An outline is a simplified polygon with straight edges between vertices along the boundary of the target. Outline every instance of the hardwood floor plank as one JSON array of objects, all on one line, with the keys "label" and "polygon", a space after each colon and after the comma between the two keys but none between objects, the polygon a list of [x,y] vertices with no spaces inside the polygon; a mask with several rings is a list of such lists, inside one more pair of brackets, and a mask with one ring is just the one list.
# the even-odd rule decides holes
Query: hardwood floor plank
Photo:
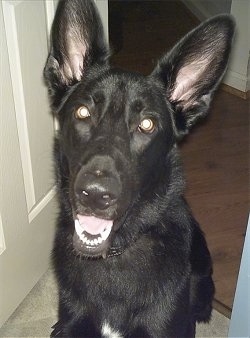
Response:
[{"label": "hardwood floor plank", "polygon": [[188,182],[186,196],[192,208],[206,235],[213,259],[214,265],[214,276],[216,287],[216,300],[232,309],[233,301],[243,244],[249,209],[249,145],[248,141],[249,133],[249,102],[219,90],[211,110],[211,114],[206,123],[195,129],[194,133],[190,135],[188,140],[182,146],[183,160]]}]

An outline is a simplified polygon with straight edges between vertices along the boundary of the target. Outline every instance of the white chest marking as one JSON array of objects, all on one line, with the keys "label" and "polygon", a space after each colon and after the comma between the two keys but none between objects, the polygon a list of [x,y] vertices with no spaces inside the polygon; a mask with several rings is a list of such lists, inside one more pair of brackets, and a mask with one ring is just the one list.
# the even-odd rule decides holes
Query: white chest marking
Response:
[{"label": "white chest marking", "polygon": [[103,326],[102,324],[102,329],[101,331],[104,338],[123,338],[121,334],[117,331],[113,330],[107,322],[104,322]]}]

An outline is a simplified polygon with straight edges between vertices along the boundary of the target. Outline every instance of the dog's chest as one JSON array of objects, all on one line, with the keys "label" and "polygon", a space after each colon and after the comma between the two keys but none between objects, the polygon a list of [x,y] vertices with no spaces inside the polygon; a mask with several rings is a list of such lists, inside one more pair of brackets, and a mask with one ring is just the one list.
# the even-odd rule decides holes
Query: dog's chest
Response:
[{"label": "dog's chest", "polygon": [[[129,259],[120,257],[116,257],[106,260],[88,261],[83,261],[78,267],[76,271],[78,271],[77,278],[71,283],[70,290],[77,290],[78,297],[80,296],[82,304],[90,304],[91,307],[97,307],[96,311],[100,313],[100,317],[104,320],[108,319],[108,312],[111,318],[114,316],[119,318],[119,314],[123,317],[125,313],[133,312],[137,312],[138,308],[142,308],[156,304],[164,299],[167,300],[172,290],[182,286],[181,274],[188,268],[183,266],[181,270],[171,271],[171,267],[165,256],[152,258],[152,256],[147,258],[141,254],[137,253],[137,257],[129,254]],[[170,271],[176,278],[169,278]],[[178,279],[178,285],[175,284]],[[102,313],[105,313],[104,318]]]},{"label": "dog's chest", "polygon": [[[190,267],[187,261],[180,260],[181,254],[178,249],[171,253],[158,249],[157,252],[153,252],[153,242],[147,241],[141,241],[140,245],[138,244],[135,249],[129,249],[120,256],[96,260],[82,260],[77,262],[74,270],[77,271],[76,279],[71,280],[70,290],[78,290],[77,294],[81,297],[83,303],[99,304],[99,309],[102,305],[104,308],[119,307],[126,308],[130,310],[156,302],[164,297],[166,299],[171,290],[177,288],[176,281],[179,281],[178,285],[181,286],[183,275],[188,276]],[[172,278],[168,278],[171,274]]]}]

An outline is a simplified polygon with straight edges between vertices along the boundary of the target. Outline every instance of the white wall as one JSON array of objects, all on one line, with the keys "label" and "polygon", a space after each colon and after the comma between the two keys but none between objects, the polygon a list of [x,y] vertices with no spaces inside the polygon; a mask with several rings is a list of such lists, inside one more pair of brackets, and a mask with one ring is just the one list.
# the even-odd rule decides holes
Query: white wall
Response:
[{"label": "white wall", "polygon": [[250,0],[233,0],[231,7],[231,13],[234,17],[236,21],[236,33],[234,42],[234,46],[232,52],[229,65],[229,69],[227,75],[224,80],[225,83],[244,92],[250,90],[250,84],[249,77],[250,79],[249,65],[250,43]]},{"label": "white wall", "polygon": [[107,40],[107,42],[109,37],[108,24],[108,0],[95,0],[95,2],[100,14],[100,16],[102,20],[104,28],[104,32]]},{"label": "white wall", "polygon": [[250,337],[250,297],[249,299],[250,293],[250,216],[249,218],[245,240],[241,262],[238,280],[236,290],[232,313],[229,331],[228,337],[233,338],[238,337],[245,338]]}]

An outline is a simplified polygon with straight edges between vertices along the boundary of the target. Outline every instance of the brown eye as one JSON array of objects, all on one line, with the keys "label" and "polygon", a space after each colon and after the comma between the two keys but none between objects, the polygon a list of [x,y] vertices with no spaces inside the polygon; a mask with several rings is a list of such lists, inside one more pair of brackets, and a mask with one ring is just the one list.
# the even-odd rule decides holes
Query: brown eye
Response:
[{"label": "brown eye", "polygon": [[87,107],[83,106],[79,107],[75,112],[75,117],[78,119],[84,119],[90,116],[90,113]]},{"label": "brown eye", "polygon": [[145,118],[147,119],[143,119],[138,127],[139,131],[143,132],[144,133],[152,133],[155,129],[155,125],[154,121],[153,121],[149,118]]}]

